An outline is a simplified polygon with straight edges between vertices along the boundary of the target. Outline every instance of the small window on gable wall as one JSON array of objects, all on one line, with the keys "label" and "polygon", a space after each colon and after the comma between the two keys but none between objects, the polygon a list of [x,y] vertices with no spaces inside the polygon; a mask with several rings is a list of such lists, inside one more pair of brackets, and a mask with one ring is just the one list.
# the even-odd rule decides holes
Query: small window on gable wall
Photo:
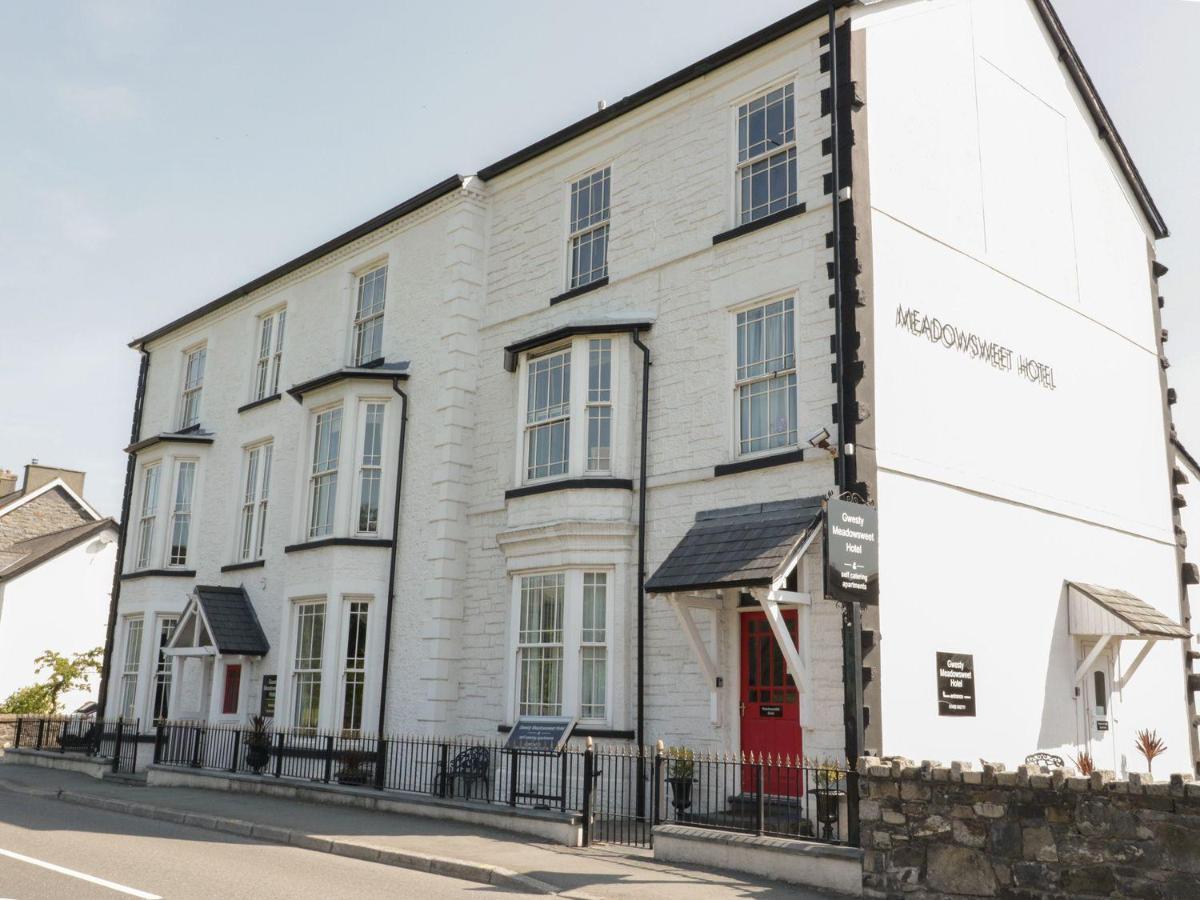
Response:
[{"label": "small window on gable wall", "polygon": [[570,229],[569,247],[571,262],[569,288],[582,287],[607,276],[607,255],[609,232],[611,167],[607,167],[572,183],[571,190]]},{"label": "small window on gable wall", "polygon": [[738,185],[739,224],[744,224],[789,208],[797,203],[797,159],[794,94],[793,84],[789,83],[739,106],[737,119],[738,137],[737,181]]}]

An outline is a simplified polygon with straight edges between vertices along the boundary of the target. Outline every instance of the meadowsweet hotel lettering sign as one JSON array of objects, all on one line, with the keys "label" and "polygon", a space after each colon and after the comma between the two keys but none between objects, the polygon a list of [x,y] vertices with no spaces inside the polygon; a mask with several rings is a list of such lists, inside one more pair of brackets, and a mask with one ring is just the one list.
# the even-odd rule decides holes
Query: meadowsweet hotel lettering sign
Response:
[{"label": "meadowsweet hotel lettering sign", "polygon": [[897,306],[895,325],[917,337],[923,337],[933,344],[963,353],[971,359],[981,361],[1001,371],[1014,373],[1020,378],[1049,390],[1056,390],[1053,367],[1034,359],[1015,353],[1012,349],[959,326],[921,313],[918,309]]}]

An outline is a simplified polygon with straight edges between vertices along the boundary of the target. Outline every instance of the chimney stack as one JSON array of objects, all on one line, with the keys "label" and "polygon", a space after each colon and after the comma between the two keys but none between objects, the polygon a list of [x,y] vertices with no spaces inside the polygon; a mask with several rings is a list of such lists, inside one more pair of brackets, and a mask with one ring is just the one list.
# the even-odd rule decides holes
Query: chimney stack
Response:
[{"label": "chimney stack", "polygon": [[36,459],[25,467],[23,490],[28,493],[55,479],[59,478],[79,496],[83,497],[85,473],[80,471],[40,465]]},{"label": "chimney stack", "polygon": [[3,496],[16,490],[17,480],[17,475],[6,469],[0,469],[0,496]]}]

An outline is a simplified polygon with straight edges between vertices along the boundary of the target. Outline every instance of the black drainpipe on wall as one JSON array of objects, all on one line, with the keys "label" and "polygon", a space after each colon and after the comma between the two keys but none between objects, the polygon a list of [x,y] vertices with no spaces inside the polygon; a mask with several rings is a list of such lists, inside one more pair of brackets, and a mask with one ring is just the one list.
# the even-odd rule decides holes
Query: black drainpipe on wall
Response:
[{"label": "black drainpipe on wall", "polygon": [[396,480],[393,503],[392,542],[389,554],[388,594],[386,603],[384,644],[381,669],[380,697],[377,730],[379,737],[377,744],[378,757],[375,768],[375,786],[382,789],[385,775],[386,744],[383,738],[386,713],[395,590],[396,571],[399,547],[400,501],[401,501],[407,431],[408,408],[409,402],[408,396],[400,387],[400,382],[397,377],[392,383],[392,389],[402,400],[401,431],[398,450]]},{"label": "black drainpipe on wall", "polygon": [[[112,659],[124,556],[128,531],[128,523],[136,464],[136,453],[128,453],[120,521],[118,531],[118,543],[111,590],[98,701],[98,718],[106,717],[106,704]],[[141,358],[132,420],[130,444],[136,444],[140,439],[141,421],[150,354],[143,347],[139,347]]]},{"label": "black drainpipe on wall", "polygon": [[641,818],[645,812],[645,767],[644,750],[645,746],[644,717],[644,635],[645,613],[647,487],[648,416],[649,380],[651,361],[650,349],[642,342],[638,329],[632,332],[633,343],[641,350],[643,357],[642,380],[640,456],[638,528],[638,568],[636,678],[637,682],[636,705],[636,738],[638,749],[638,775],[637,814]]}]

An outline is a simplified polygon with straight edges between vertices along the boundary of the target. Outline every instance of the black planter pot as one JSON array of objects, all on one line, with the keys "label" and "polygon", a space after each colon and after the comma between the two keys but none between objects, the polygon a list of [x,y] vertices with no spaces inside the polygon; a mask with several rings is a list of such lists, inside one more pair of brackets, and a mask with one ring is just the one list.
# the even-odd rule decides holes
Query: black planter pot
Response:
[{"label": "black planter pot", "polygon": [[674,776],[667,779],[672,789],[672,805],[680,815],[691,807],[693,787],[695,780],[689,776]]},{"label": "black planter pot", "polygon": [[817,820],[823,827],[823,835],[826,840],[832,839],[833,833],[833,826],[839,822],[840,816],[840,799],[846,795],[840,790],[826,788],[813,790],[817,801]]},{"label": "black planter pot", "polygon": [[261,774],[262,770],[265,769],[269,762],[269,750],[265,747],[252,745],[247,747],[246,760],[246,765],[257,774]]}]

